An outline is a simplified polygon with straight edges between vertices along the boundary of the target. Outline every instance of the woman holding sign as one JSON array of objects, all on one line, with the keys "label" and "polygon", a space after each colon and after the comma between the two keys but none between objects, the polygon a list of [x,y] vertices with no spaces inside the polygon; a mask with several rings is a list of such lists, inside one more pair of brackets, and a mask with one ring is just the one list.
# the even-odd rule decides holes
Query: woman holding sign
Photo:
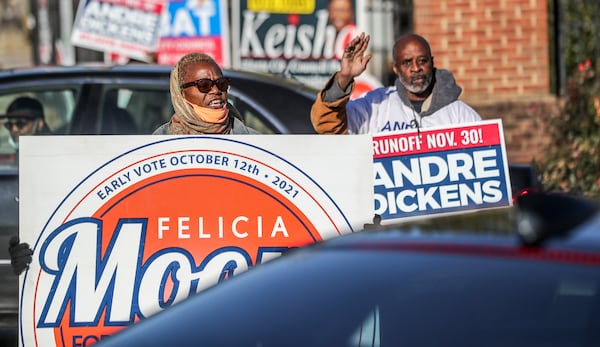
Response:
[{"label": "woman holding sign", "polygon": [[[258,132],[244,124],[238,111],[227,100],[227,93],[230,83],[229,79],[223,77],[222,70],[210,56],[202,53],[191,53],[182,57],[174,67],[170,76],[170,89],[172,102],[175,112],[170,121],[160,126],[153,134],[158,135],[222,134],[258,134]],[[31,261],[33,252],[28,243],[20,243],[18,236],[13,236],[9,242],[9,250],[13,272],[17,275],[23,272]]]}]

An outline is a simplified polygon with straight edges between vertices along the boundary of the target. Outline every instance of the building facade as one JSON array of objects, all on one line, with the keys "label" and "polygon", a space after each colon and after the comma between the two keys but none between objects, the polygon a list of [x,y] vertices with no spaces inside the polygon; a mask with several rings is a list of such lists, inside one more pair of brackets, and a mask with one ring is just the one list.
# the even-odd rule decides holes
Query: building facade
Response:
[{"label": "building facade", "polygon": [[413,15],[414,31],[426,37],[430,43],[437,66],[447,68],[453,72],[457,81],[463,88],[462,99],[470,104],[485,118],[502,118],[504,127],[509,162],[526,163],[539,160],[549,139],[544,128],[548,118],[558,114],[558,101],[551,91],[550,81],[551,77],[548,0],[420,0],[414,2]]}]

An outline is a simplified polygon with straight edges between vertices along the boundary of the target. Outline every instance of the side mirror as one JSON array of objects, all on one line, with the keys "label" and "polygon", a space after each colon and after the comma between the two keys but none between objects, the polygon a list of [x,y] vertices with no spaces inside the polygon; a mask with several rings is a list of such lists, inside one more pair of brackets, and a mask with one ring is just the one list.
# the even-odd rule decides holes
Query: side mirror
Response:
[{"label": "side mirror", "polygon": [[538,245],[550,238],[558,238],[566,236],[571,230],[588,219],[599,211],[599,207],[592,201],[584,198],[561,193],[552,193],[531,191],[516,198],[515,203],[517,210],[517,228],[521,241],[526,245]]}]

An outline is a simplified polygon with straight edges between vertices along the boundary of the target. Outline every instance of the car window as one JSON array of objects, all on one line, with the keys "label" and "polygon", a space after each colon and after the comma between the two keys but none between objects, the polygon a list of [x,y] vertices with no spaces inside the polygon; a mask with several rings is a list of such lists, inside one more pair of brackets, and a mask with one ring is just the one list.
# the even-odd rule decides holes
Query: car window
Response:
[{"label": "car window", "polygon": [[76,100],[77,89],[69,87],[64,89],[56,89],[39,91],[17,92],[0,95],[0,113],[4,114],[9,104],[18,97],[22,96],[26,96],[34,98],[38,100],[42,103],[44,110],[45,120],[52,133],[64,133],[71,119]]},{"label": "car window", "polygon": [[[161,125],[169,121],[174,112],[169,92],[165,90],[144,89],[137,86],[118,87],[108,88],[104,91],[104,99],[101,125],[99,134],[150,134]],[[263,134],[281,133],[281,130],[276,128],[274,124],[265,118],[266,110],[259,109],[248,100],[244,99],[240,94],[229,93],[229,102],[234,105],[242,117],[245,124]]]},{"label": "car window", "polygon": [[[67,133],[72,116],[78,90],[70,86],[57,89],[48,89],[37,91],[33,88],[29,88],[25,91],[16,90],[0,95],[0,114],[5,114],[6,109],[12,101],[19,97],[24,96],[35,98],[43,105],[45,120],[52,134],[63,134]],[[15,150],[9,141],[9,132],[3,125],[0,129],[0,167],[17,167]]]},{"label": "car window", "polygon": [[[169,92],[165,90],[144,89],[137,86],[129,86],[125,87],[107,87],[104,92],[104,102],[102,108],[102,119],[99,131],[100,134],[150,134],[161,125],[169,121],[174,112]],[[269,112],[259,108],[239,93],[229,93],[229,100],[237,109],[242,117],[245,124],[263,134],[270,134],[281,133],[282,129],[277,129],[276,125],[266,119],[265,115]]]},{"label": "car window", "polygon": [[120,106],[128,110],[141,131],[142,134],[150,134],[161,125],[170,119],[174,112],[171,102],[170,94],[168,90],[153,90],[131,89],[124,93],[119,101],[121,103]]},{"label": "car window", "polygon": [[262,134],[272,134],[276,133],[275,130],[270,127],[268,123],[267,123],[262,119],[255,113],[250,110],[245,109],[242,115],[244,119],[246,125],[256,130]]},{"label": "car window", "polygon": [[124,88],[111,88],[105,89],[102,118],[100,134],[150,134],[161,125],[169,120],[173,113],[169,92],[164,90],[141,89],[138,87],[131,87]]},{"label": "car window", "polygon": [[259,106],[253,106],[252,101],[245,96],[238,92],[234,91],[228,94],[229,102],[234,105],[242,117],[245,124],[262,134],[273,134],[282,133],[282,129],[277,129],[273,123],[268,121],[265,116],[269,112],[266,110],[256,108]]}]

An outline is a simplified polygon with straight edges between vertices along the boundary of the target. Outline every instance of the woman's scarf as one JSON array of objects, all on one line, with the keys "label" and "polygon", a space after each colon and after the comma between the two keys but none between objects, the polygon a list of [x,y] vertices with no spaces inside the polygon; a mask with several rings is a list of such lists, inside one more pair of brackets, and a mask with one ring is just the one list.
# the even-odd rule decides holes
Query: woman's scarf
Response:
[{"label": "woman's scarf", "polygon": [[202,121],[196,113],[191,105],[184,99],[179,81],[179,64],[176,64],[172,70],[170,77],[170,88],[171,98],[175,113],[174,113],[169,124],[169,134],[175,135],[198,134],[229,134],[233,125],[233,117],[228,116],[221,122],[213,123]]}]

